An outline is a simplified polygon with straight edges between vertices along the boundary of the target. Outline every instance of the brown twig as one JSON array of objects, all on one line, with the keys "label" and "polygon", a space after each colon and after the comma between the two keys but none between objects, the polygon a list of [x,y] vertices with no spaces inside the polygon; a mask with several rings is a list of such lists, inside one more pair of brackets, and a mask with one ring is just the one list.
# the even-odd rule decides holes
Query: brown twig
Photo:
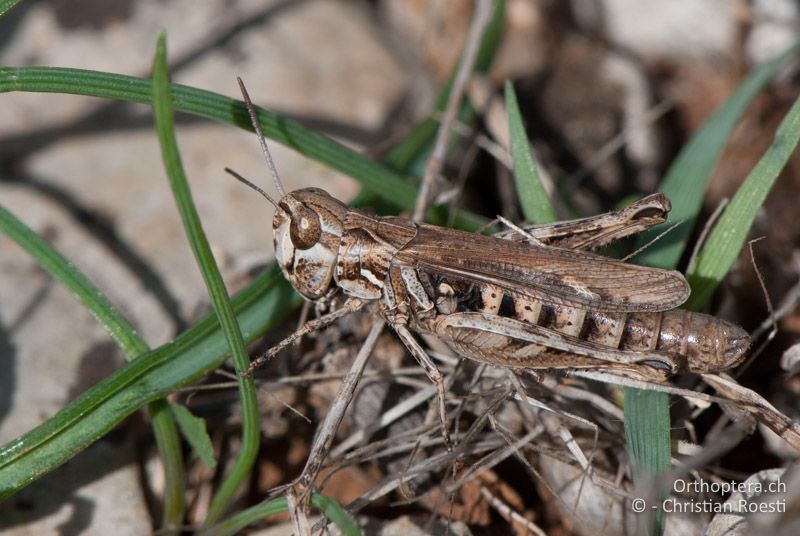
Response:
[{"label": "brown twig", "polygon": [[300,498],[294,490],[289,489],[286,494],[289,515],[291,520],[294,534],[298,536],[311,536],[311,529],[308,517],[307,506],[304,501]]},{"label": "brown twig", "polygon": [[354,433],[349,437],[340,443],[332,453],[335,456],[342,455],[349,449],[363,441],[368,437],[383,428],[396,421],[408,413],[416,407],[428,401],[436,395],[436,390],[433,385],[429,385],[413,395],[405,399],[382,414],[379,419],[369,426]]},{"label": "brown twig", "polygon": [[298,481],[304,494],[301,498],[306,499],[312,485],[318,474],[329,451],[337,430],[352,399],[357,385],[366,365],[368,359],[371,354],[384,327],[384,320],[376,319],[370,330],[349,371],[344,379],[325,419],[318,429],[305,467]]},{"label": "brown twig", "polygon": [[716,222],[729,202],[729,198],[723,198],[719,203],[705,224],[697,241],[690,257],[687,267],[686,272],[689,273],[693,270],[696,259],[701,249],[705,242],[708,235]]},{"label": "brown twig", "polygon": [[774,324],[785,317],[794,312],[800,302],[800,280],[798,280],[784,296],[782,301],[773,314],[767,317],[750,335],[753,340],[760,338],[767,330],[771,330]]},{"label": "brown twig", "polygon": [[800,424],[787,417],[759,394],[739,384],[729,376],[719,372],[719,374],[701,374],[703,381],[710,385],[721,394],[729,399],[740,409],[752,414],[756,420],[769,428],[795,449],[800,450]]},{"label": "brown twig", "polygon": [[739,377],[744,371],[746,371],[774,338],[778,332],[777,320],[776,313],[771,300],[762,274],[755,260],[753,244],[763,239],[764,236],[748,241],[748,245],[752,264],[755,274],[765,299],[768,315],[769,325],[771,328],[764,340],[759,345],[750,355],[747,359],[736,371],[735,377]]},{"label": "brown twig", "polygon": [[515,529],[517,534],[532,534],[535,536],[546,536],[546,533],[532,521],[529,520],[515,510],[503,500],[497,496],[485,485],[480,485],[480,492],[483,498]]},{"label": "brown twig", "polygon": [[413,218],[416,222],[423,221],[429,204],[432,197],[431,193],[434,181],[440,176],[444,161],[451,131],[463,98],[468,80],[473,68],[479,45],[482,36],[491,16],[493,5],[492,0],[479,0],[476,4],[472,22],[467,36],[463,54],[453,82],[449,99],[438,131],[433,150],[428,160],[415,207]]}]

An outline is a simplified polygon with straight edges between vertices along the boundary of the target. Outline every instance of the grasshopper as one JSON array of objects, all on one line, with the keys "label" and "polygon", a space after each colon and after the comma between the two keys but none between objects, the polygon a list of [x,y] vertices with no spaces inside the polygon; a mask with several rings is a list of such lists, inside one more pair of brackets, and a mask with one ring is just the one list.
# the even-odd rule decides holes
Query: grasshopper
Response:
[{"label": "grasshopper", "polygon": [[278,179],[252,105],[242,85],[242,90],[280,196],[278,201],[242,177],[230,172],[266,197],[277,209],[272,222],[276,260],[285,277],[306,300],[330,302],[340,295],[346,298],[343,307],[309,322],[252,364],[247,374],[298,337],[362,308],[370,309],[388,323],[437,387],[439,414],[445,424],[445,386],[439,370],[413,334],[434,334],[460,355],[482,362],[517,369],[594,370],[650,382],[665,382],[673,373],[708,373],[728,370],[742,361],[751,343],[748,334],[740,327],[713,316],[676,309],[689,295],[689,286],[680,272],[639,266],[595,254],[591,250],[664,222],[671,207],[664,194],[650,195],[619,211],[570,221],[514,229],[489,236],[425,224],[398,217],[379,217],[351,208],[319,188],[307,188],[286,193]]}]

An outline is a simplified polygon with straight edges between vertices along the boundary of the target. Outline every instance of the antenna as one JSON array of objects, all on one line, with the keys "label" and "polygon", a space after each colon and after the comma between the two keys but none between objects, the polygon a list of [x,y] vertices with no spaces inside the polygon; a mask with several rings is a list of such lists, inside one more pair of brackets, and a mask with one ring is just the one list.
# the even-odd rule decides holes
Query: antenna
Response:
[{"label": "antenna", "polygon": [[241,182],[253,189],[259,193],[263,196],[278,210],[282,210],[276,201],[263,190],[259,187],[233,170],[226,167],[225,171]]},{"label": "antenna", "polygon": [[282,198],[286,193],[280,180],[274,163],[267,147],[266,141],[260,126],[255,108],[252,102],[241,78],[237,76],[237,80],[254,129],[258,136],[261,147],[266,161],[269,167],[277,190]]}]

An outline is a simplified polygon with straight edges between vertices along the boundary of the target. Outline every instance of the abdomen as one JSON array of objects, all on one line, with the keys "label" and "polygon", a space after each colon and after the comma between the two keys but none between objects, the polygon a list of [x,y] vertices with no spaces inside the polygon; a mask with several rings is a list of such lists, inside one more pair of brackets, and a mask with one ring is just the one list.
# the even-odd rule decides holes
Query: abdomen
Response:
[{"label": "abdomen", "polygon": [[732,368],[743,360],[750,345],[749,334],[738,326],[713,316],[676,309],[664,312],[609,313],[600,311],[590,311],[564,306],[544,304],[535,300],[522,299],[503,292],[500,288],[487,285],[468,285],[438,280],[431,288],[440,313],[457,312],[480,312],[514,318],[614,349],[663,352],[677,357],[679,372],[701,373],[722,371]]}]

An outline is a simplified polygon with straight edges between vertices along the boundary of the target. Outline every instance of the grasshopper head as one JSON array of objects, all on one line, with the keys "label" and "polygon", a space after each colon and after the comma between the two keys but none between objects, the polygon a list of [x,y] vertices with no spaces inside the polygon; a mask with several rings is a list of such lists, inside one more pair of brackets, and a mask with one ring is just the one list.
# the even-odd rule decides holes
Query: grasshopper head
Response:
[{"label": "grasshopper head", "polygon": [[334,287],[333,275],[347,207],[324,191],[317,188],[307,188],[288,193],[280,199],[273,220],[274,242],[276,259],[285,276],[296,290],[305,297],[312,300],[318,299],[326,295]]},{"label": "grasshopper head", "polygon": [[241,79],[237,79],[253,128],[257,134],[266,161],[270,169],[277,192],[282,196],[277,203],[268,193],[232,170],[225,168],[229,173],[264,196],[276,209],[273,220],[274,244],[277,261],[285,276],[296,290],[308,299],[315,300],[325,296],[335,288],[333,277],[347,207],[324,191],[317,188],[300,189],[287,194],[281,182],[266,143],[256,110]]}]

